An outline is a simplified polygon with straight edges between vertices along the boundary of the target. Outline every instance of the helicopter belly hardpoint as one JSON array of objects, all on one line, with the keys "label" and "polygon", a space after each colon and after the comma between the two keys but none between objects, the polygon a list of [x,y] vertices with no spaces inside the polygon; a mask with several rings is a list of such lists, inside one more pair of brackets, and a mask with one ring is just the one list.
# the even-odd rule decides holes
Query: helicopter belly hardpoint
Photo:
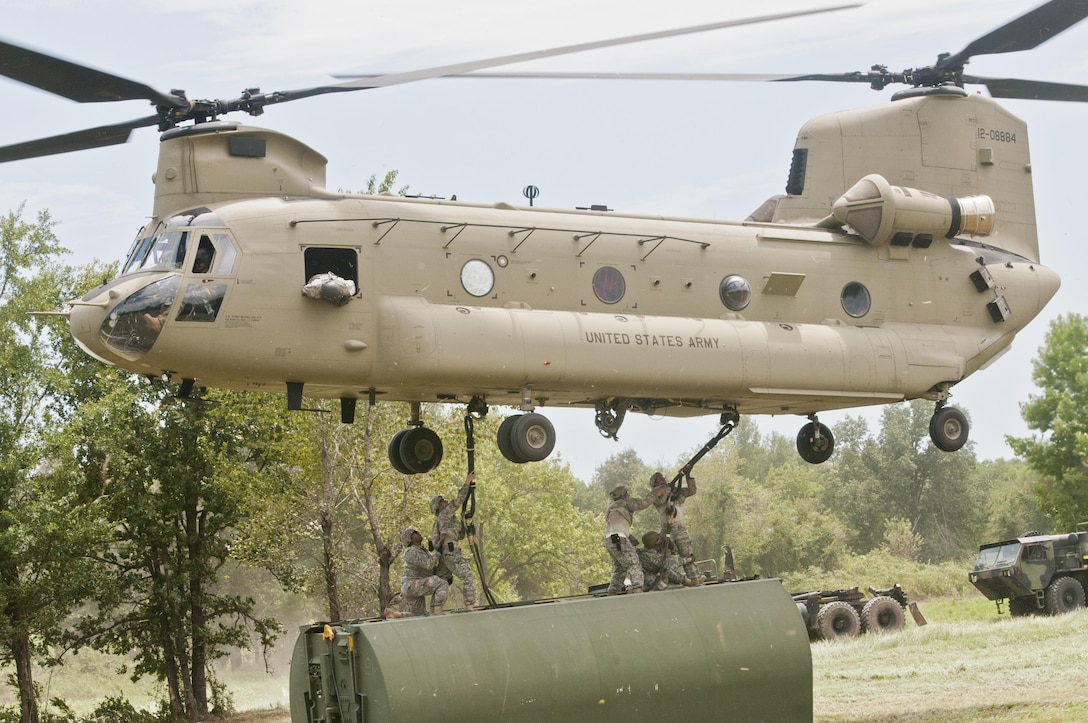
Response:
[{"label": "helicopter belly hardpoint", "polygon": [[[894,73],[879,64],[864,72],[766,76],[715,74],[713,80],[862,82],[878,90],[896,82],[913,86],[883,105],[823,115],[804,125],[797,137],[784,194],[767,200],[742,223],[334,193],[325,189],[325,157],[284,134],[218,119],[236,110],[259,116],[267,106],[322,95],[450,76],[482,77],[479,70],[516,62],[834,10],[847,6],[728,21],[269,94],[252,87],[233,100],[190,100],[183,91],[165,92],[0,40],[0,73],[78,102],[148,99],[157,112],[145,118],[0,148],[0,162],[122,143],[135,128],[157,125],[162,132],[152,221],[139,236],[118,278],[71,304],[71,333],[90,354],[118,367],[179,382],[182,397],[207,386],[286,391],[288,408],[299,409],[305,396],[340,398],[343,421],[352,422],[357,401],[400,400],[412,405],[410,428],[390,449],[392,466],[408,473],[428,472],[441,460],[441,441],[422,422],[422,403],[463,403],[475,414],[492,404],[516,406],[522,413],[500,426],[499,448],[515,463],[545,459],[554,447],[554,429],[540,410],[549,406],[589,407],[601,434],[614,439],[627,411],[677,416],[720,413],[723,427],[741,413],[799,414],[810,418],[796,439],[802,458],[818,464],[833,453],[833,436],[816,415],[827,410],[924,398],[935,402],[930,438],[941,450],[957,451],[969,438],[966,415],[947,404],[954,386],[1001,354],[1058,290],[1058,277],[1040,263],[1026,125],[990,98],[965,92],[964,84],[985,85],[994,97],[1087,101],[1083,86],[965,74],[971,57],[1032,49],[1088,17],[1087,0],[1051,0],[927,66]],[[696,74],[610,73],[611,78],[707,78]],[[603,74],[532,74],[533,79],[595,77]],[[433,455],[398,452],[421,441]]]}]

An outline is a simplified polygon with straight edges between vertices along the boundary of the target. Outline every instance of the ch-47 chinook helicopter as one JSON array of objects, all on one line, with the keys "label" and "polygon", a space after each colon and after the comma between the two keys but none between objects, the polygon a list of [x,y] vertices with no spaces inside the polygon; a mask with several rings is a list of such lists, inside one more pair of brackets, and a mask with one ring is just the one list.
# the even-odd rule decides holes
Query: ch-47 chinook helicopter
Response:
[{"label": "ch-47 chinook helicopter", "polygon": [[929,433],[939,449],[957,451],[969,437],[966,417],[947,403],[952,387],[1005,351],[1060,287],[1057,274],[1040,264],[1026,126],[989,97],[964,91],[964,84],[985,85],[993,97],[1087,101],[1086,86],[966,75],[969,58],[1034,48],[1088,16],[1088,0],[1052,0],[925,67],[890,73],[883,65],[857,73],[763,76],[762,80],[864,82],[879,90],[894,82],[909,85],[886,104],[821,116],[805,124],[797,136],[785,194],[771,198],[743,221],[671,218],[332,192],[324,187],[326,158],[282,133],[219,119],[234,110],[259,115],[269,105],[329,93],[368,89],[596,48],[806,14],[765,16],[274,93],[250,89],[234,100],[196,100],[0,41],[0,74],[79,102],[149,99],[156,109],[149,117],[0,148],[0,162],[123,143],[134,129],[155,125],[162,131],[152,219],[138,235],[118,277],[70,303],[70,332],[89,355],[131,372],[178,381],[182,397],[198,386],[286,392],[289,408],[301,408],[303,396],[340,399],[342,421],[352,422],[357,399],[409,402],[413,419],[389,444],[390,462],[404,474],[427,472],[442,460],[442,442],[420,417],[422,402],[464,403],[474,413],[496,404],[521,408],[499,426],[497,445],[507,459],[520,463],[547,458],[556,440],[542,407],[589,407],[601,434],[615,437],[628,410],[667,416],[721,415],[723,427],[742,414],[797,414],[808,418],[797,437],[797,450],[808,463],[823,463],[833,452],[833,435],[816,417],[822,411],[922,398],[936,403]]}]

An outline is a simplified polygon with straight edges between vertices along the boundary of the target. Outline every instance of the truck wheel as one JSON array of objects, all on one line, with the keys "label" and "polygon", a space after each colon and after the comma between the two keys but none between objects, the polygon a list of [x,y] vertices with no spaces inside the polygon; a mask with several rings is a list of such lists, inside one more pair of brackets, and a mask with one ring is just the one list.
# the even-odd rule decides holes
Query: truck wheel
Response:
[{"label": "truck wheel", "polygon": [[905,621],[905,615],[902,606],[893,598],[889,596],[878,596],[867,602],[862,610],[860,617],[863,631],[870,633],[882,633],[897,632],[903,629]]},{"label": "truck wheel", "polygon": [[1053,615],[1066,613],[1085,606],[1085,590],[1079,581],[1075,577],[1062,576],[1051,581],[1046,590],[1046,607],[1048,612]]},{"label": "truck wheel", "polygon": [[1035,596],[1022,596],[1008,599],[1008,609],[1011,617],[1016,617],[1027,616],[1037,612],[1037,606]]},{"label": "truck wheel", "polygon": [[830,640],[842,638],[854,638],[860,634],[861,624],[857,611],[848,603],[844,601],[835,601],[820,608],[817,618],[817,625],[821,639]]}]

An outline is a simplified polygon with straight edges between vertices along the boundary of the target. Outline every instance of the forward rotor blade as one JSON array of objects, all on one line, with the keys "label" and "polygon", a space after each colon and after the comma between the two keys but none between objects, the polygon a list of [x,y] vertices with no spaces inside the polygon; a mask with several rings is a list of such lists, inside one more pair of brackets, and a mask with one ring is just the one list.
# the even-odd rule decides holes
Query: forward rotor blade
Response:
[{"label": "forward rotor blade", "polygon": [[0,74],[48,92],[82,103],[146,99],[159,106],[172,107],[184,107],[187,103],[178,97],[162,93],[144,84],[67,61],[0,40]]},{"label": "forward rotor blade", "polygon": [[1088,0],[1051,0],[1046,3],[975,40],[961,51],[938,63],[939,67],[962,66],[973,56],[1014,52],[1035,48],[1088,17]]},{"label": "forward rotor blade", "polygon": [[[449,74],[441,77],[446,78],[495,79],[549,79],[568,80],[572,79],[613,80],[723,81],[750,81],[759,82],[793,80],[801,76],[784,74],[701,73],[675,72],[606,72],[478,72]],[[362,79],[384,77],[381,73],[368,75],[335,76]]]},{"label": "forward rotor blade", "polygon": [[360,79],[326,87],[325,92],[335,92],[342,89],[354,90],[388,86],[439,77],[468,73],[482,69],[621,45],[727,28],[836,11],[860,7],[859,3],[810,10],[768,15],[628,36],[617,38],[495,57],[488,59],[458,63],[419,70],[378,76],[353,76],[343,75],[338,77],[363,77]]},{"label": "forward rotor blade", "polygon": [[99,127],[7,146],[0,148],[0,163],[36,157],[70,152],[126,143],[133,129],[159,124],[159,116],[151,116],[123,123]]}]

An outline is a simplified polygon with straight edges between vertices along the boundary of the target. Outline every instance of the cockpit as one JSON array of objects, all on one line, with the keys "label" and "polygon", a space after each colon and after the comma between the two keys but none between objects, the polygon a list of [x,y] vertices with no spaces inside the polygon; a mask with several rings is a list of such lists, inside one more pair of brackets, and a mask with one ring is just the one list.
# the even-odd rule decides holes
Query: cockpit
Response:
[{"label": "cockpit", "polygon": [[[121,275],[107,286],[111,289],[131,288],[134,280],[146,277],[146,282],[110,310],[98,328],[98,339],[114,353],[131,361],[147,353],[168,323],[215,323],[229,288],[226,278],[234,273],[238,257],[236,246],[222,220],[204,207],[173,216],[148,235],[141,234],[133,244],[124,263]],[[104,290],[99,288],[81,300],[88,303]]]}]

